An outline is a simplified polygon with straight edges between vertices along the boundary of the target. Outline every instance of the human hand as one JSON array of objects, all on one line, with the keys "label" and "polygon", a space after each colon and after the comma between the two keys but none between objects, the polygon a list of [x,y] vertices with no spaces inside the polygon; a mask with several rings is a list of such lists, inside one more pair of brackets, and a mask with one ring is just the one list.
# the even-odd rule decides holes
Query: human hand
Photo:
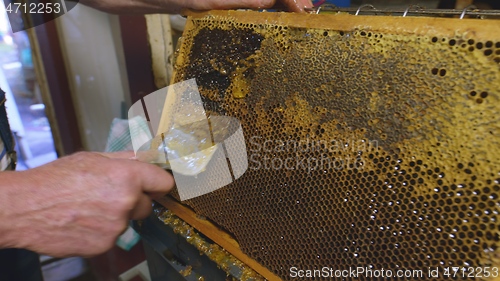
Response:
[{"label": "human hand", "polygon": [[[57,257],[76,255],[83,256],[91,256],[104,252],[113,246],[117,237],[126,229],[129,219],[145,218],[151,211],[151,199],[163,195],[171,190],[174,185],[173,177],[165,171],[153,165],[133,160],[107,157],[108,156],[129,158],[127,153],[105,154],[82,152],[55,161],[35,169],[21,172],[5,172],[0,175],[4,183],[8,184],[10,193],[4,194],[0,185],[0,196],[8,199],[0,207],[0,232],[10,238],[7,246],[25,248],[41,253]],[[2,222],[8,222],[7,230],[2,229]]]},{"label": "human hand", "polygon": [[295,12],[303,12],[305,8],[312,8],[313,6],[311,0],[267,0],[222,0],[194,1],[184,1],[180,0],[180,2],[186,6],[180,8],[187,8],[195,10],[227,9],[235,9],[242,8],[257,9],[270,8],[276,5],[284,5],[286,9]]},{"label": "human hand", "polygon": [[[132,1],[118,0],[81,0],[81,3],[106,12],[118,14],[143,13],[171,13],[175,14],[179,13],[184,9],[202,10],[223,9],[236,9],[241,8],[258,9],[271,8],[276,4],[277,0],[207,0],[203,1],[191,0],[157,0],[153,1],[149,0],[136,0]],[[278,0],[279,4],[283,5],[289,10],[295,12],[303,12],[305,8],[313,8],[311,0]]]}]

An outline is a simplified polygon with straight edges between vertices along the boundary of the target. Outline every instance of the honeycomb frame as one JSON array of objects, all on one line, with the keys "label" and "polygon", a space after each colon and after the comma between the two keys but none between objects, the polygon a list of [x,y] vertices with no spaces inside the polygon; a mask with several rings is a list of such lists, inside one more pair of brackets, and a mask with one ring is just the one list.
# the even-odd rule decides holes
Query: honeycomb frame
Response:
[{"label": "honeycomb frame", "polygon": [[[243,11],[212,11],[207,13],[191,13],[177,53],[173,83],[196,78],[208,114],[233,116],[241,122],[245,135],[250,167],[242,177],[230,185],[209,194],[183,202],[235,236],[243,251],[285,280],[291,280],[289,268],[319,269],[323,266],[345,269],[356,267],[415,270],[437,267],[443,270],[453,267],[472,268],[499,267],[499,259],[500,123],[500,21],[446,18],[292,14]],[[309,159],[287,167],[286,159]],[[373,280],[360,275],[357,280]],[[268,168],[262,162],[271,158]]]}]

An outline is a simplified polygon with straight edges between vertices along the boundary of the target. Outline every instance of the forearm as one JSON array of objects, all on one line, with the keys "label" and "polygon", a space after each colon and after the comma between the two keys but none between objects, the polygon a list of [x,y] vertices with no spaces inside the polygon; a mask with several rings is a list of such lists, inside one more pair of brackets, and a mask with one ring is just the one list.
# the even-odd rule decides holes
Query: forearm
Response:
[{"label": "forearm", "polygon": [[[85,5],[108,13],[117,14],[142,14],[155,13],[178,14],[186,9],[201,10],[224,9],[240,8],[244,7],[249,8],[264,8],[260,0],[241,1],[239,0],[206,0],[202,1],[192,0],[121,0],[80,0],[80,3]],[[268,6],[273,4],[275,0],[263,0]]]},{"label": "forearm", "polygon": [[[23,248],[32,249],[33,244],[41,240],[41,236],[45,235],[39,226],[43,224],[47,225],[51,223],[46,221],[47,215],[47,210],[57,204],[61,204],[61,199],[64,199],[64,191],[57,191],[57,183],[52,180],[50,174],[41,173],[36,169],[26,171],[18,172],[9,171],[0,172],[0,248]],[[47,186],[52,186],[56,187],[48,189]],[[45,217],[41,218],[43,212]]]},{"label": "forearm", "polygon": [[[201,1],[193,0],[80,0],[81,3],[99,10],[110,13],[119,14],[133,14],[156,13],[165,13],[176,14],[185,9],[198,10],[236,9],[240,8],[257,9],[271,8],[276,4],[276,0],[205,0]],[[311,0],[281,0],[280,3],[286,7],[289,11],[296,12],[304,12],[304,9],[313,7]]]},{"label": "forearm", "polygon": [[[0,172],[0,248],[23,248],[42,253],[46,253],[45,246],[51,244],[50,249],[56,248],[63,252],[69,243],[76,241],[80,235],[85,235],[87,230],[83,228],[78,231],[70,232],[78,228],[74,224],[82,224],[88,227],[100,222],[98,216],[91,220],[86,217],[89,211],[84,208],[93,209],[96,204],[105,201],[105,197],[92,191],[92,187],[85,188],[81,184],[92,184],[92,178],[86,178],[87,172],[85,168],[78,169],[78,164],[74,164],[75,171],[68,171],[61,167],[45,169],[38,168],[20,172]],[[88,193],[97,197],[95,201],[87,200]],[[106,217],[106,213],[101,213],[101,217]],[[75,190],[75,187],[80,187],[80,190]],[[94,186],[100,186],[97,182]],[[77,173],[79,169],[82,174]]]},{"label": "forearm", "polygon": [[151,1],[134,0],[128,1],[106,0],[81,0],[80,3],[104,12],[115,14],[138,14],[159,13],[163,13],[174,14],[179,13],[183,9],[176,5],[167,5],[164,2],[155,0]]},{"label": "forearm", "polygon": [[25,172],[16,172],[7,171],[3,172],[0,172],[0,248],[12,248],[21,247],[22,234],[18,229],[18,224],[16,219],[15,209],[20,207],[18,201],[25,197],[23,185]]}]

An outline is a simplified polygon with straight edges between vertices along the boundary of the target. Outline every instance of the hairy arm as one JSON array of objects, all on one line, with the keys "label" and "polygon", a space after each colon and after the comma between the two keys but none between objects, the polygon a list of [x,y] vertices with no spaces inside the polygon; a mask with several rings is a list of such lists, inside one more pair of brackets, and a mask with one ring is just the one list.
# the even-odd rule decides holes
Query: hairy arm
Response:
[{"label": "hairy arm", "polygon": [[172,176],[160,168],[133,160],[110,158],[101,154],[85,152],[65,157],[38,168],[21,172],[0,172],[0,248],[26,248],[40,253],[58,257],[75,255],[88,256],[99,254],[112,247],[118,235],[124,231],[130,219],[145,218],[151,212],[151,198],[163,195],[171,190],[174,184]]},{"label": "hairy arm", "polygon": [[[276,4],[276,0],[190,0],[82,0],[81,3],[106,12],[119,14],[130,13],[171,13],[175,14],[179,13],[184,9],[202,10],[221,9],[230,9],[245,8],[256,9],[271,8]],[[289,10],[295,12],[303,12],[305,8],[311,8],[312,4],[311,0],[283,0],[279,2],[284,5]]]}]

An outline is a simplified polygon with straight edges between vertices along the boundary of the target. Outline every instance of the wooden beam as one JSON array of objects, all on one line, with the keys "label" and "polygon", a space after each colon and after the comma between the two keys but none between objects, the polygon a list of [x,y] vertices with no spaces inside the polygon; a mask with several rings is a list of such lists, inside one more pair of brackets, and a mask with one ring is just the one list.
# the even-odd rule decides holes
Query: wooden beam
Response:
[{"label": "wooden beam", "polygon": [[180,218],[207,237],[219,245],[238,259],[254,270],[265,278],[270,281],[279,281],[281,279],[268,269],[241,251],[238,243],[233,237],[206,219],[200,219],[194,211],[169,197],[164,197],[156,201],[171,211]]}]

